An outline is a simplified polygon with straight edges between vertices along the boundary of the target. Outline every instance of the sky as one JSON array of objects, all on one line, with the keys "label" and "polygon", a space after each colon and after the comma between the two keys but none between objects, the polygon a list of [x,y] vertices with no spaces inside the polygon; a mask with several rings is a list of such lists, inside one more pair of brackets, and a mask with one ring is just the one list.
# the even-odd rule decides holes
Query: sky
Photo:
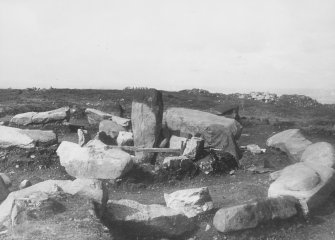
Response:
[{"label": "sky", "polygon": [[125,87],[151,87],[167,90],[177,90],[195,88],[201,88],[216,92],[255,90],[296,89],[300,88],[315,89],[335,89],[335,0],[162,0],[0,0],[0,88],[52,87],[59,88],[94,88],[121,89]]}]

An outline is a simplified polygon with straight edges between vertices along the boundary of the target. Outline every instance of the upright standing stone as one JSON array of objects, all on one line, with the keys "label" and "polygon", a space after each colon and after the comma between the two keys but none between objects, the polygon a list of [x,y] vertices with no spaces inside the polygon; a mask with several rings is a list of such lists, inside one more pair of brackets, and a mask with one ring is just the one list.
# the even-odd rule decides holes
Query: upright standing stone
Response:
[{"label": "upright standing stone", "polygon": [[[160,135],[162,126],[163,110],[163,103],[162,94],[160,91],[153,89],[141,89],[134,92],[134,99],[132,103],[132,111],[131,118],[134,137],[134,145],[137,147],[158,147],[160,139]],[[154,160],[155,154],[151,153],[136,152],[136,158],[138,162],[149,162]]]}]

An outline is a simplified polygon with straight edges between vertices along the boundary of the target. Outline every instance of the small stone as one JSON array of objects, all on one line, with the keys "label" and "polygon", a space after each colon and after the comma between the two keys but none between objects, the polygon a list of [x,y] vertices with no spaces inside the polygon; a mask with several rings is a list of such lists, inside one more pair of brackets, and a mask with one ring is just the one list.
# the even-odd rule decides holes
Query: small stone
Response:
[{"label": "small stone", "polygon": [[24,180],[20,183],[19,188],[20,189],[22,189],[32,186],[32,183],[28,180]]},{"label": "small stone", "polygon": [[235,170],[231,170],[229,173],[230,175],[234,175],[235,174]]},{"label": "small stone", "polygon": [[19,166],[20,165],[15,165],[15,169],[16,167],[18,170]]},{"label": "small stone", "polygon": [[30,158],[33,159],[37,156],[34,155],[31,155]]},{"label": "small stone", "polygon": [[211,226],[208,224],[207,223],[205,230],[206,232],[211,229]]}]

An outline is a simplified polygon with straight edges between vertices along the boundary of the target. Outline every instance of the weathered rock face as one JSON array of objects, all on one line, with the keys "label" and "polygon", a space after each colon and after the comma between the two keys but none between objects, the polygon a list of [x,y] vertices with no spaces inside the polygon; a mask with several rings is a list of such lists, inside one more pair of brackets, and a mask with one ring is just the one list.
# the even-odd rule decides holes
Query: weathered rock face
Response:
[{"label": "weathered rock face", "polygon": [[38,183],[34,185],[21,190],[10,193],[6,199],[0,205],[0,226],[7,223],[11,221],[11,215],[13,212],[14,203],[19,199],[24,199],[32,195],[41,193],[49,195],[52,195],[59,192],[60,190],[67,194],[83,196],[83,197],[91,199],[97,202],[102,204],[107,201],[108,194],[106,189],[99,180],[83,179],[77,179],[73,181],[69,180],[49,180],[42,182]]},{"label": "weathered rock face", "polygon": [[11,119],[10,123],[13,123],[17,125],[41,124],[42,124],[54,122],[61,122],[65,120],[69,121],[70,117],[70,108],[68,107],[63,107],[61,108],[50,111],[44,112],[29,112],[16,115]]},{"label": "weathered rock face", "polygon": [[273,219],[285,219],[293,216],[297,214],[296,203],[293,199],[289,198],[270,198],[264,201],[248,203],[240,205],[227,208],[223,208],[218,211],[215,215],[213,220],[213,224],[218,231],[223,232],[228,232],[235,231],[243,229],[254,228],[259,224]]},{"label": "weathered rock face", "polygon": [[120,131],[119,133],[116,142],[117,140],[117,145],[120,146],[132,146],[134,143],[133,137],[133,133],[131,132]]},{"label": "weathered rock face", "polygon": [[125,128],[129,128],[131,124],[131,120],[129,119],[116,116],[112,116],[112,121],[113,121],[119,125]]},{"label": "weathered rock face", "polygon": [[108,135],[115,139],[117,138],[120,131],[126,131],[126,129],[120,125],[113,121],[109,120],[102,120],[99,125],[99,132],[104,132]]},{"label": "weathered rock face", "polygon": [[149,205],[144,205],[132,200],[123,200],[115,201],[109,200],[107,206],[107,217],[111,225],[119,229],[122,229],[132,237],[140,236],[161,237],[177,237],[193,230],[195,226],[192,221],[180,212],[164,206],[155,204]]},{"label": "weathered rock face", "polygon": [[193,167],[193,161],[185,156],[169,156],[171,157],[166,157],[163,162],[163,167],[170,168],[168,169],[175,170],[180,170],[178,169],[184,170],[188,170],[192,165]]},{"label": "weathered rock face", "polygon": [[78,138],[78,144],[81,146],[83,146],[88,143],[88,141],[92,140],[91,139],[90,135],[89,135],[87,130],[79,129],[77,130]]},{"label": "weathered rock face", "polygon": [[186,142],[186,146],[184,150],[183,155],[193,159],[198,159],[203,150],[204,146],[204,140],[201,138],[195,137],[193,137]]},{"label": "weathered rock face", "polygon": [[3,126],[0,126],[0,148],[16,147],[23,148],[32,148],[38,145],[51,145],[57,143],[57,138],[56,134],[52,131],[32,130],[22,130],[22,129]]},{"label": "weathered rock face", "polygon": [[110,119],[112,118],[112,114],[107,113],[96,109],[88,108],[85,111],[89,124],[93,125],[97,125],[98,124],[103,120]]},{"label": "weathered rock face", "polygon": [[9,192],[5,183],[4,181],[0,176],[0,203],[4,200],[5,200],[9,193]]},{"label": "weathered rock face", "polygon": [[335,168],[335,151],[334,147],[330,143],[324,142],[319,142],[311,145],[307,147],[305,151],[302,154],[301,161],[304,162],[309,163],[320,164],[328,167]]},{"label": "weathered rock face", "polygon": [[74,196],[65,193],[58,189],[50,194],[39,192],[32,193],[24,198],[16,199],[12,207],[11,215],[6,224],[10,229],[3,237],[6,239],[55,239],[70,239],[74,237],[78,239],[110,239],[109,234],[104,231],[104,227],[97,217],[95,213],[93,204],[86,198],[78,195]]},{"label": "weathered rock face", "polygon": [[276,180],[270,185],[268,192],[268,197],[291,196],[299,200],[305,208],[305,213],[308,213],[309,210],[322,204],[335,189],[335,170],[326,166],[301,162],[287,167],[277,173],[275,177]]},{"label": "weathered rock face", "polygon": [[11,186],[12,183],[10,179],[7,174],[3,173],[0,173],[0,178],[2,178],[3,182],[4,180],[5,185],[7,188]]},{"label": "weathered rock face", "polygon": [[[142,94],[140,97],[135,98],[132,104],[132,109],[131,118],[132,126],[134,137],[134,146],[139,147],[158,147],[161,138],[160,134],[161,134],[163,111],[163,107],[162,92],[152,89],[145,95]],[[149,162],[153,160],[154,154],[150,153],[136,152],[136,157],[139,162]]]},{"label": "weathered rock face", "polygon": [[299,162],[301,159],[302,154],[308,146],[312,144],[309,140],[304,137],[299,129],[289,129],[276,134],[268,139],[266,143],[268,145],[266,146],[277,148],[286,153],[290,158],[293,162]]},{"label": "weathered rock face", "polygon": [[174,192],[170,194],[164,194],[164,197],[167,207],[183,212],[187,217],[191,218],[210,210],[213,209],[213,203],[207,187],[199,188],[181,190]]},{"label": "weathered rock face", "polygon": [[201,111],[183,108],[168,108],[164,114],[164,118],[163,123],[174,134],[183,136],[187,135],[198,136],[198,135],[205,140],[205,146],[210,146],[216,148],[220,148],[227,152],[231,154],[237,159],[239,159],[241,155],[238,147],[237,146],[236,141],[239,137],[242,130],[242,126],[238,122],[233,119],[231,119]]},{"label": "weathered rock face", "polygon": [[184,137],[181,137],[172,135],[169,140],[169,148],[176,149],[180,149],[182,147],[184,148],[186,145],[186,143],[188,139]]},{"label": "weathered rock face", "polygon": [[60,158],[61,165],[65,167],[66,171],[72,176],[78,178],[101,179],[114,179],[118,178],[127,172],[132,168],[133,164],[131,156],[127,153],[121,150],[117,149],[109,149],[105,150],[103,147],[95,145],[88,145],[81,147],[77,144],[69,142],[63,141],[57,150],[57,153]]}]

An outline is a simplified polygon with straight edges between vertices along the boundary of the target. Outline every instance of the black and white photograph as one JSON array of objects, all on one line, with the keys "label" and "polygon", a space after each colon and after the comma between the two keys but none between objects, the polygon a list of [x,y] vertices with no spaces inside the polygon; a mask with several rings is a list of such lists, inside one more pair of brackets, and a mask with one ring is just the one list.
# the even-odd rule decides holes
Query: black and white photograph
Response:
[{"label": "black and white photograph", "polygon": [[335,240],[335,0],[60,0],[0,0],[0,240]]}]

